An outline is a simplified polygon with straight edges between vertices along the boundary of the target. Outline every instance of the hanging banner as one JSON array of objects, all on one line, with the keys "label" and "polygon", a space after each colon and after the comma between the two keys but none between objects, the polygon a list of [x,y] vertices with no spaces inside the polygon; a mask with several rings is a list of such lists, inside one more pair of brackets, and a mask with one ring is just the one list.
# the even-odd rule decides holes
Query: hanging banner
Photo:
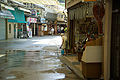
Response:
[{"label": "hanging banner", "polygon": [[27,20],[27,22],[33,23],[37,23],[37,19],[35,18],[28,17]]}]

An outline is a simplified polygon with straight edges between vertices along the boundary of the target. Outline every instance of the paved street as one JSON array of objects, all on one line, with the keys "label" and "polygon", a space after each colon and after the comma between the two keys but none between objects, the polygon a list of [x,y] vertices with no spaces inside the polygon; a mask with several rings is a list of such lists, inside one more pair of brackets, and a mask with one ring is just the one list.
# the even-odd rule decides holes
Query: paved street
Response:
[{"label": "paved street", "polygon": [[58,59],[58,54],[59,50],[58,50],[60,45],[62,41],[60,36],[44,36],[42,37],[35,37],[31,39],[20,39],[8,40],[0,41],[0,80],[79,80],[79,78],[65,65]]}]

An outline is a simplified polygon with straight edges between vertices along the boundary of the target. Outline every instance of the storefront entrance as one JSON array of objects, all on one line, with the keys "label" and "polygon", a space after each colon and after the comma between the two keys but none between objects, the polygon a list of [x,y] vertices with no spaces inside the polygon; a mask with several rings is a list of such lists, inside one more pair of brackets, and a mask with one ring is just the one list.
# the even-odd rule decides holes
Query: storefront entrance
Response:
[{"label": "storefront entrance", "polygon": [[113,9],[112,20],[112,24],[111,39],[111,76],[110,74],[111,80],[119,80],[120,79],[120,75],[119,77],[120,73],[120,48],[119,50],[120,44],[120,9],[119,11],[120,5],[119,6],[120,0],[113,0]]}]

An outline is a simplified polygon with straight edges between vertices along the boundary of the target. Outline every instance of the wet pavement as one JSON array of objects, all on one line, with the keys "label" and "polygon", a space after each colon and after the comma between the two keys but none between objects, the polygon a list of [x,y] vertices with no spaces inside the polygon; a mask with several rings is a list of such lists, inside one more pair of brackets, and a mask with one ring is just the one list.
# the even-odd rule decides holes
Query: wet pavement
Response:
[{"label": "wet pavement", "polygon": [[[46,36],[44,37],[36,37],[31,39],[25,40],[27,39],[17,40],[12,40],[4,41],[0,41],[0,76],[0,80],[79,80],[79,78],[65,65],[59,60],[58,55],[59,57],[58,53],[59,49],[58,49],[61,43],[61,37],[59,36]],[[2,46],[3,44],[3,48]]]}]

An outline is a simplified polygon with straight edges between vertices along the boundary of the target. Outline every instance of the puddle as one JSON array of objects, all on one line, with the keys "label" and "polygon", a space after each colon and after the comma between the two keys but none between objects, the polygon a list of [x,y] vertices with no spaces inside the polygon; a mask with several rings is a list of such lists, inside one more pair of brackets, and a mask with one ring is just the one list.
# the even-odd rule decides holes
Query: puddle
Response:
[{"label": "puddle", "polygon": [[[61,80],[65,78],[67,70],[68,72],[69,70],[66,69],[58,58],[57,57],[56,53],[52,52],[44,51],[29,51],[13,50],[8,50],[7,53],[7,57],[6,57],[2,59],[7,61],[3,63],[5,64],[1,67],[3,69],[1,73],[0,71],[0,80],[2,80],[2,78],[8,80],[18,80],[22,78],[22,80],[35,80],[33,79],[40,80],[38,79],[45,80],[56,80],[60,79]],[[66,70],[63,71],[63,68],[65,68]],[[7,75],[9,76],[6,76]]]},{"label": "puddle", "polygon": [[5,78],[8,80],[15,79],[17,77],[15,76],[9,76]]},{"label": "puddle", "polygon": [[57,46],[47,46],[43,48],[43,50],[50,51],[58,51],[58,50]]}]

